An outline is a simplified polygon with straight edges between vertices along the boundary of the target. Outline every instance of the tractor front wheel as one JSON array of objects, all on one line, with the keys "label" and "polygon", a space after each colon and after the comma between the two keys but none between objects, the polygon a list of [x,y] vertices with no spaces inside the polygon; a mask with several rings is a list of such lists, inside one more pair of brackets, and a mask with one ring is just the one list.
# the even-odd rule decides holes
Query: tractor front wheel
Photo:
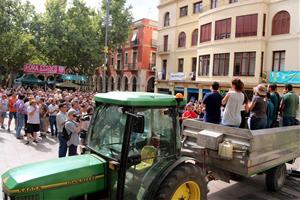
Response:
[{"label": "tractor front wheel", "polygon": [[204,174],[201,168],[195,165],[191,164],[183,164],[176,167],[167,177],[163,182],[160,187],[158,191],[155,199],[160,200],[196,200],[194,199],[201,200],[206,200],[208,191],[207,186],[207,182]]}]

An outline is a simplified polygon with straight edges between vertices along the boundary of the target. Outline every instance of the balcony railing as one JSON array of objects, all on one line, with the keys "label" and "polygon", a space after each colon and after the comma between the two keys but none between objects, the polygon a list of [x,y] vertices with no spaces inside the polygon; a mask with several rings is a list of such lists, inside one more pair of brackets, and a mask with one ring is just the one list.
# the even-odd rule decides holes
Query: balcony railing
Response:
[{"label": "balcony railing", "polygon": [[131,70],[136,70],[137,68],[137,63],[128,63],[128,69]]},{"label": "balcony railing", "polygon": [[152,39],[151,42],[151,46],[153,47],[157,47],[158,41],[154,39]]},{"label": "balcony railing", "polygon": [[131,41],[131,45],[132,47],[136,47],[139,46],[139,40],[137,39],[133,41]]},{"label": "balcony railing", "polygon": [[166,53],[164,54],[169,54],[170,53],[170,49],[171,49],[170,45],[159,45],[158,48],[158,53],[162,54]]}]

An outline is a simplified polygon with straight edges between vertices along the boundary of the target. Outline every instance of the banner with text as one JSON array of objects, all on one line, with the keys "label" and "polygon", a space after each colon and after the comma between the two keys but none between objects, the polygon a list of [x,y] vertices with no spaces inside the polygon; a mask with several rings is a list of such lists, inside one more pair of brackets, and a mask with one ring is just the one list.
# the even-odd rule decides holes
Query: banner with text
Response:
[{"label": "banner with text", "polygon": [[281,72],[271,72],[270,74],[270,78],[269,82],[271,83],[286,84],[300,84],[300,71],[283,71]]},{"label": "banner with text", "polygon": [[45,65],[31,64],[28,64],[24,65],[24,72],[27,73],[34,73],[51,74],[65,74],[65,67],[61,66],[55,66]]}]

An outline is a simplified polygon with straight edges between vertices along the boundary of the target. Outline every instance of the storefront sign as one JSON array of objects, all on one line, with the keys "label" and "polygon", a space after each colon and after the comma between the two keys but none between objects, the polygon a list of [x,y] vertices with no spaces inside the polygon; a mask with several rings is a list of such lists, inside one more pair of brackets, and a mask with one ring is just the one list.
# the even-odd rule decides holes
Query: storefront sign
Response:
[{"label": "storefront sign", "polygon": [[181,81],[185,80],[185,73],[181,72],[177,73],[171,73],[170,76],[170,80],[173,81]]},{"label": "storefront sign", "polygon": [[282,72],[271,72],[270,74],[270,78],[269,82],[273,83],[286,84],[300,84],[300,71],[284,71]]},{"label": "storefront sign", "polygon": [[28,64],[24,65],[24,72],[29,73],[34,73],[51,74],[65,74],[65,67],[61,66],[55,66],[43,65],[31,64]]}]

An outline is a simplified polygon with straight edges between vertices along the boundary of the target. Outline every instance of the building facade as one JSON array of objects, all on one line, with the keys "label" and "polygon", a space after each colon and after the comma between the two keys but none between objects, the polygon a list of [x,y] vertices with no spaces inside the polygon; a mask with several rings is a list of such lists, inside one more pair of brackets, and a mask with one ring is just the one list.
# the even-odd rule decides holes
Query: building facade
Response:
[{"label": "building facade", "polygon": [[[184,0],[180,1],[170,0],[161,0],[159,7],[160,16],[159,21],[160,30],[158,35],[159,43],[164,45],[168,36],[168,45],[172,48],[168,51],[158,49],[158,71],[156,88],[158,92],[178,93],[182,91],[188,98],[201,99],[208,92],[213,81],[218,81],[221,86],[221,91],[227,91],[230,87],[231,80],[235,77],[239,77],[245,84],[246,90],[252,91],[253,87],[262,82],[268,81],[270,74],[291,71],[300,73],[300,1],[296,0],[204,0],[200,1]],[[165,26],[166,15],[171,15],[170,26]]]},{"label": "building facade", "polygon": [[132,23],[132,31],[126,44],[121,48],[111,52],[108,60],[109,66],[105,71],[100,69],[96,79],[96,91],[102,92],[113,91],[143,91],[154,92],[155,74],[154,70],[156,65],[157,37],[157,22],[149,19],[142,19]]}]

